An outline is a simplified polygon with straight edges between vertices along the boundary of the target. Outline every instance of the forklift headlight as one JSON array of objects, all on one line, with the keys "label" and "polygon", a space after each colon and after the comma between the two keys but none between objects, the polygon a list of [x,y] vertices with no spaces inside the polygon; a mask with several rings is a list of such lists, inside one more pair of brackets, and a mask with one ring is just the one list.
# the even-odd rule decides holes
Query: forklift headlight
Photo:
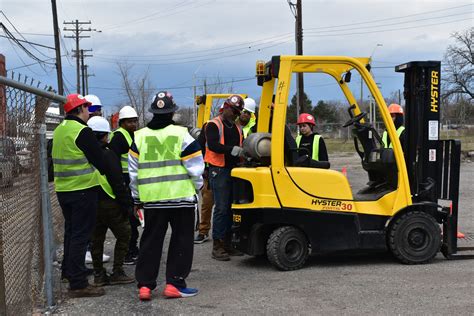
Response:
[{"label": "forklift headlight", "polygon": [[265,74],[265,61],[259,60],[256,63],[256,75],[259,76],[264,76]]}]

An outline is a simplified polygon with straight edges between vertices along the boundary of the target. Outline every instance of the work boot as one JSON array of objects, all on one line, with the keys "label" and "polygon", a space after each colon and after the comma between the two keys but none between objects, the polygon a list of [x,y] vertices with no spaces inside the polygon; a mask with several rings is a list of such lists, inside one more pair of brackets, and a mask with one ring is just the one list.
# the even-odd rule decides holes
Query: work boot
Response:
[{"label": "work boot", "polygon": [[108,275],[107,274],[105,269],[102,269],[102,270],[94,272],[94,286],[98,287],[111,284],[110,283],[110,279]]},{"label": "work boot", "polygon": [[95,287],[91,285],[88,285],[87,287],[80,289],[72,290],[68,290],[69,295],[71,298],[90,297],[97,297],[102,296],[105,294],[105,290],[101,287]]},{"label": "work boot", "polygon": [[245,254],[232,246],[231,241],[231,236],[229,235],[230,236],[226,236],[224,240],[224,247],[225,251],[230,255],[228,256],[242,256]]},{"label": "work boot", "polygon": [[224,246],[224,241],[221,239],[216,239],[218,240],[213,240],[213,244],[212,257],[213,258],[219,261],[229,261],[230,259],[229,254],[225,251]]},{"label": "work boot", "polygon": [[112,275],[110,277],[110,283],[111,285],[122,284],[127,284],[132,283],[136,280],[134,278],[127,276],[125,272],[122,270],[117,270],[119,271],[114,271]]}]

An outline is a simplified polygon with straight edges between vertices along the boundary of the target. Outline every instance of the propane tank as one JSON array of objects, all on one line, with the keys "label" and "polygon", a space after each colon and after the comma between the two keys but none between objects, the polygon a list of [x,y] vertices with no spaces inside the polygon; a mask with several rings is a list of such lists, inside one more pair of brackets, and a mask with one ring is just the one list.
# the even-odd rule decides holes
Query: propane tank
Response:
[{"label": "propane tank", "polygon": [[259,160],[270,157],[271,153],[271,133],[251,133],[245,140],[243,144],[243,148],[246,155],[252,158]]}]

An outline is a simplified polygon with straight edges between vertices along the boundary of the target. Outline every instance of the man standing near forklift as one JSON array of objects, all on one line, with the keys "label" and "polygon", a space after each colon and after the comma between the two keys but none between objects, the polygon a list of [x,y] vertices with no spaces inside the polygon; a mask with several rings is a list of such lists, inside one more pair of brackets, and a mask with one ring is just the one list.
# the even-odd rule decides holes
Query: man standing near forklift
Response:
[{"label": "man standing near forklift", "polygon": [[235,123],[237,118],[241,113],[244,107],[244,100],[238,95],[232,95],[225,100],[222,113],[208,122],[205,131],[207,143],[205,158],[205,162],[209,163],[209,181],[214,197],[215,208],[213,215],[213,224],[212,231],[213,243],[212,258],[221,261],[229,261],[231,255],[243,255],[241,252],[231,247],[231,237],[232,215],[231,205],[232,203],[232,187],[231,170],[238,164],[243,153],[242,142],[243,137],[241,129],[239,125]]},{"label": "man standing near forklift", "polygon": [[321,161],[328,161],[328,156],[326,146],[322,136],[316,133],[313,133],[313,129],[315,125],[315,121],[314,117],[310,114],[306,113],[302,113],[297,120],[297,124],[299,128],[300,134],[296,137],[296,141],[298,149],[306,149],[304,150],[299,150],[299,156],[301,157],[306,155],[310,156],[312,160]]},{"label": "man standing near forklift", "polygon": [[[399,138],[403,151],[405,151],[405,137],[404,116],[404,110],[399,104],[391,103],[388,108],[396,129],[397,134]],[[383,132],[382,139],[385,148],[393,148],[393,146],[388,135],[387,131]]]},{"label": "man standing near forklift", "polygon": [[255,113],[256,111],[256,103],[254,99],[250,98],[246,98],[244,101],[244,108],[236,122],[241,126],[244,140],[252,133],[255,133],[257,125]]}]

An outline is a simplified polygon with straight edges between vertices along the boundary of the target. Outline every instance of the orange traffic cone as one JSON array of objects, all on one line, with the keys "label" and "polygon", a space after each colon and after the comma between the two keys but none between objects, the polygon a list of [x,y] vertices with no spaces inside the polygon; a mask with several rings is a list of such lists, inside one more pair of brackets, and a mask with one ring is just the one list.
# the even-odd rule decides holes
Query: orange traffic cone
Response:
[{"label": "orange traffic cone", "polygon": [[343,166],[341,171],[343,175],[347,178],[347,169],[344,165],[344,168]]},{"label": "orange traffic cone", "polygon": [[465,238],[465,234],[461,232],[458,231],[457,234],[457,238],[460,239]]}]

